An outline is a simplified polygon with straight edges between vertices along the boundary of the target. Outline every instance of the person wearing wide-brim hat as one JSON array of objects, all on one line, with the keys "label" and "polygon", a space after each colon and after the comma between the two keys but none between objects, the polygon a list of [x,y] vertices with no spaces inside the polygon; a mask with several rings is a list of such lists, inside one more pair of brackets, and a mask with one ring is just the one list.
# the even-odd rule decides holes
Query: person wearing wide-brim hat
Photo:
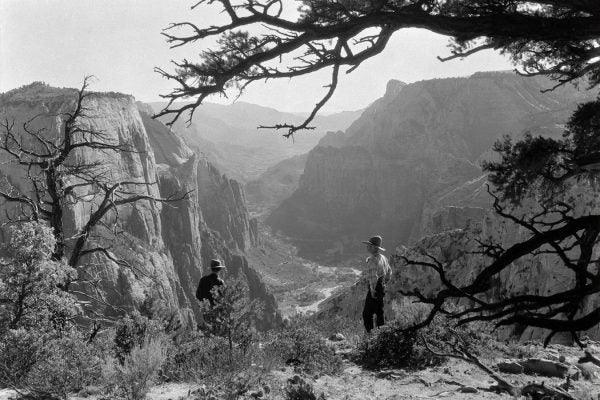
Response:
[{"label": "person wearing wide-brim hat", "polygon": [[210,262],[211,273],[202,277],[200,280],[196,293],[196,298],[201,302],[207,299],[213,307],[214,305],[214,301],[213,292],[212,292],[215,287],[221,287],[225,284],[223,280],[219,277],[219,273],[226,267],[220,260],[216,259],[212,259]]},{"label": "person wearing wide-brim hat", "polygon": [[363,312],[364,327],[368,333],[373,329],[373,315],[375,315],[377,328],[385,324],[383,299],[385,295],[385,285],[391,280],[392,270],[386,257],[381,253],[386,250],[380,246],[382,245],[382,236],[373,236],[367,241],[363,241],[367,246],[367,250],[370,255],[366,260],[367,266],[366,270],[363,274],[363,282],[366,286],[367,290]]}]

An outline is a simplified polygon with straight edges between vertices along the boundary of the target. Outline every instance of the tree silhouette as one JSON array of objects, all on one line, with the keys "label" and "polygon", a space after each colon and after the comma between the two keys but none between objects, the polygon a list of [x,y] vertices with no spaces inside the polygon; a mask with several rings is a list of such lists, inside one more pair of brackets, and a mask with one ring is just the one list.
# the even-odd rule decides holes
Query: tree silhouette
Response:
[{"label": "tree silhouette", "polygon": [[[501,156],[499,161],[484,163],[484,169],[490,172],[489,179],[495,188],[493,208],[496,214],[525,233],[524,239],[510,246],[504,246],[497,238],[485,237],[476,238],[477,246],[473,252],[464,251],[462,258],[471,258],[475,254],[482,257],[482,268],[465,284],[458,284],[453,277],[449,263],[425,249],[421,254],[401,255],[401,259],[409,265],[420,266],[433,271],[439,278],[441,289],[434,296],[425,296],[417,289],[405,291],[404,295],[415,296],[421,301],[433,305],[430,315],[418,327],[428,324],[438,312],[442,311],[453,316],[460,323],[482,320],[495,321],[498,326],[517,324],[547,329],[546,345],[557,332],[567,332],[579,342],[579,332],[591,329],[600,322],[600,309],[594,309],[586,314],[582,314],[582,305],[600,294],[600,259],[597,254],[600,237],[600,217],[595,209],[595,201],[576,196],[572,190],[577,184],[589,188],[582,193],[587,194],[597,182],[598,155],[600,151],[600,102],[591,102],[579,106],[568,122],[562,139],[527,136],[514,144],[508,137],[495,143],[495,149]],[[560,274],[564,277],[561,287],[550,293],[537,293],[535,284],[531,285],[530,293],[507,293],[502,296],[493,295],[502,274],[506,274],[516,261],[528,262],[524,256],[543,256],[556,258]],[[461,311],[446,311],[447,301],[466,300],[468,305]]]},{"label": "tree silhouette", "polygon": [[[336,89],[342,67],[348,67],[347,73],[352,72],[364,61],[377,55],[384,49],[395,32],[408,28],[422,28],[451,38],[451,55],[440,60],[465,57],[485,49],[495,49],[510,56],[522,74],[530,76],[542,74],[553,76],[559,86],[586,76],[591,87],[600,83],[600,4],[594,0],[521,1],[515,0],[302,0],[295,17],[290,17],[289,5],[281,0],[201,0],[191,8],[218,4],[231,22],[201,28],[192,22],[173,23],[162,32],[172,47],[186,46],[206,38],[216,38],[215,43],[201,52],[198,60],[173,61],[175,68],[172,73],[157,67],[157,72],[179,84],[172,92],[162,96],[170,102],[157,116],[169,116],[171,125],[187,110],[190,122],[194,111],[208,96],[225,93],[229,89],[237,89],[241,94],[247,86],[259,80],[286,79],[312,74],[325,69],[331,69],[331,78],[327,91],[304,122],[298,125],[278,124],[267,128],[284,129],[286,138],[303,129],[313,129],[309,125],[318,111],[329,100]],[[173,102],[188,98],[195,100],[184,104]]]}]

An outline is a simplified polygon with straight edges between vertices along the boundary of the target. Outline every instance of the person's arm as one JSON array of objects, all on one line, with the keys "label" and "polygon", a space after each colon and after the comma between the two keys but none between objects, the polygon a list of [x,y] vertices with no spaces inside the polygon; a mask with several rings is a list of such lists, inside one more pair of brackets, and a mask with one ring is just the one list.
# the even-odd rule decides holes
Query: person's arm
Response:
[{"label": "person's arm", "polygon": [[390,282],[391,281],[392,273],[392,269],[386,257],[384,256],[382,256],[382,260],[384,265],[385,271],[385,275],[384,280],[386,284]]},{"label": "person's arm", "polygon": [[371,257],[367,257],[365,261],[366,268],[362,273],[360,281],[360,285],[364,287],[366,289],[371,289],[370,285],[370,270],[371,266],[369,264]]}]

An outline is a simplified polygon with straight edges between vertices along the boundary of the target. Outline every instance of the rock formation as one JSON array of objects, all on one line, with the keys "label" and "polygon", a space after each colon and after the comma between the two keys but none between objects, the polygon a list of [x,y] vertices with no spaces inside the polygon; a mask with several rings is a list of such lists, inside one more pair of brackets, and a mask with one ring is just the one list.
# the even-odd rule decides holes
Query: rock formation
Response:
[{"label": "rock formation", "polygon": [[[483,174],[477,161],[487,153],[495,140],[505,134],[519,135],[526,131],[554,136],[562,134],[562,125],[576,104],[591,97],[591,93],[566,86],[550,93],[540,93],[552,83],[544,78],[523,78],[510,73],[494,73],[478,73],[468,78],[436,79],[407,85],[398,81],[390,81],[384,96],[372,104],[346,132],[326,135],[317,147],[309,153],[305,170],[296,192],[269,216],[267,224],[297,240],[301,255],[316,257],[326,253],[327,249],[337,248],[342,258],[361,252],[360,241],[376,233],[382,234],[388,247],[414,242],[433,228],[431,217],[447,205],[462,206],[445,200],[457,197],[456,191],[470,191],[472,186],[481,186]],[[438,224],[459,223],[457,212],[448,210],[446,217],[437,218]],[[471,208],[470,215],[478,213]]]},{"label": "rock formation", "polygon": [[[194,296],[197,283],[211,258],[220,257],[228,267],[227,275],[242,275],[248,281],[251,296],[265,301],[265,318],[261,322],[264,327],[278,323],[279,317],[274,297],[268,293],[258,275],[249,265],[242,252],[256,241],[256,222],[249,219],[240,184],[222,175],[208,162],[192,152],[181,139],[159,122],[151,119],[146,106],[139,104],[140,111],[132,96],[113,93],[97,93],[88,98],[86,105],[90,110],[90,117],[86,122],[92,129],[101,130],[113,140],[134,146],[135,152],[111,153],[84,151],[76,155],[82,160],[100,160],[113,179],[142,180],[157,183],[146,187],[147,194],[164,197],[178,193],[190,192],[189,199],[166,205],[148,201],[136,202],[134,207],[124,207],[119,210],[119,226],[124,232],[113,244],[111,251],[125,258],[136,267],[133,271],[99,256],[94,256],[95,267],[87,268],[101,277],[100,286],[108,304],[103,313],[114,314],[113,306],[128,310],[141,305],[148,296],[177,311],[191,323],[197,316],[197,302]],[[43,84],[34,84],[0,95],[0,111],[3,117],[14,118],[19,123],[38,115],[34,125],[46,128],[50,134],[58,129],[57,113],[67,111],[74,94],[71,89],[55,89]],[[91,205],[77,204],[65,210],[65,230],[71,233],[85,221]],[[27,180],[22,169],[12,165],[2,165],[0,171],[21,189],[27,189]],[[4,160],[5,154],[0,154],[0,162]]]}]

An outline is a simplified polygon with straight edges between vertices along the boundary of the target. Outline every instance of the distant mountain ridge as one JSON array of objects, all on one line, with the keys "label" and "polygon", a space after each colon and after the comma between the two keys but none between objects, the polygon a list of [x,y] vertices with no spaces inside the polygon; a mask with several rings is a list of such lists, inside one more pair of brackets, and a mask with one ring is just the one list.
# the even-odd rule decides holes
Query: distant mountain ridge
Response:
[{"label": "distant mountain ridge", "polygon": [[[288,140],[281,135],[287,132],[268,129],[256,129],[261,125],[269,126],[280,123],[301,124],[306,117],[300,113],[286,113],[270,108],[239,101],[229,105],[206,103],[196,109],[192,122],[188,127],[185,114],[176,123],[174,127],[180,133],[187,144],[197,152],[203,152],[227,174],[245,183],[256,179],[270,167],[287,158],[306,153],[315,146],[321,138],[329,131],[345,130],[363,111],[348,111],[317,116],[311,125],[317,128],[300,132]],[[163,108],[166,103],[149,103],[156,113]],[[167,121],[164,116],[161,121]]]},{"label": "distant mountain ridge", "polygon": [[548,93],[541,93],[553,83],[542,77],[527,78],[504,72],[490,73],[485,72],[462,78],[437,79],[408,84],[394,80],[389,82],[384,96],[373,103],[344,133],[338,132],[325,135],[317,147],[310,151],[299,187],[266,221],[271,227],[295,239],[303,255],[316,257],[332,251],[343,257],[362,250],[359,241],[376,233],[383,235],[388,247],[409,243],[421,237],[424,214],[436,208],[438,200],[466,182],[476,180],[483,174],[478,164],[481,157],[486,156],[495,140],[505,134],[519,136],[525,131],[553,136],[562,134],[564,123],[578,102],[593,98],[594,94],[567,86]]}]

